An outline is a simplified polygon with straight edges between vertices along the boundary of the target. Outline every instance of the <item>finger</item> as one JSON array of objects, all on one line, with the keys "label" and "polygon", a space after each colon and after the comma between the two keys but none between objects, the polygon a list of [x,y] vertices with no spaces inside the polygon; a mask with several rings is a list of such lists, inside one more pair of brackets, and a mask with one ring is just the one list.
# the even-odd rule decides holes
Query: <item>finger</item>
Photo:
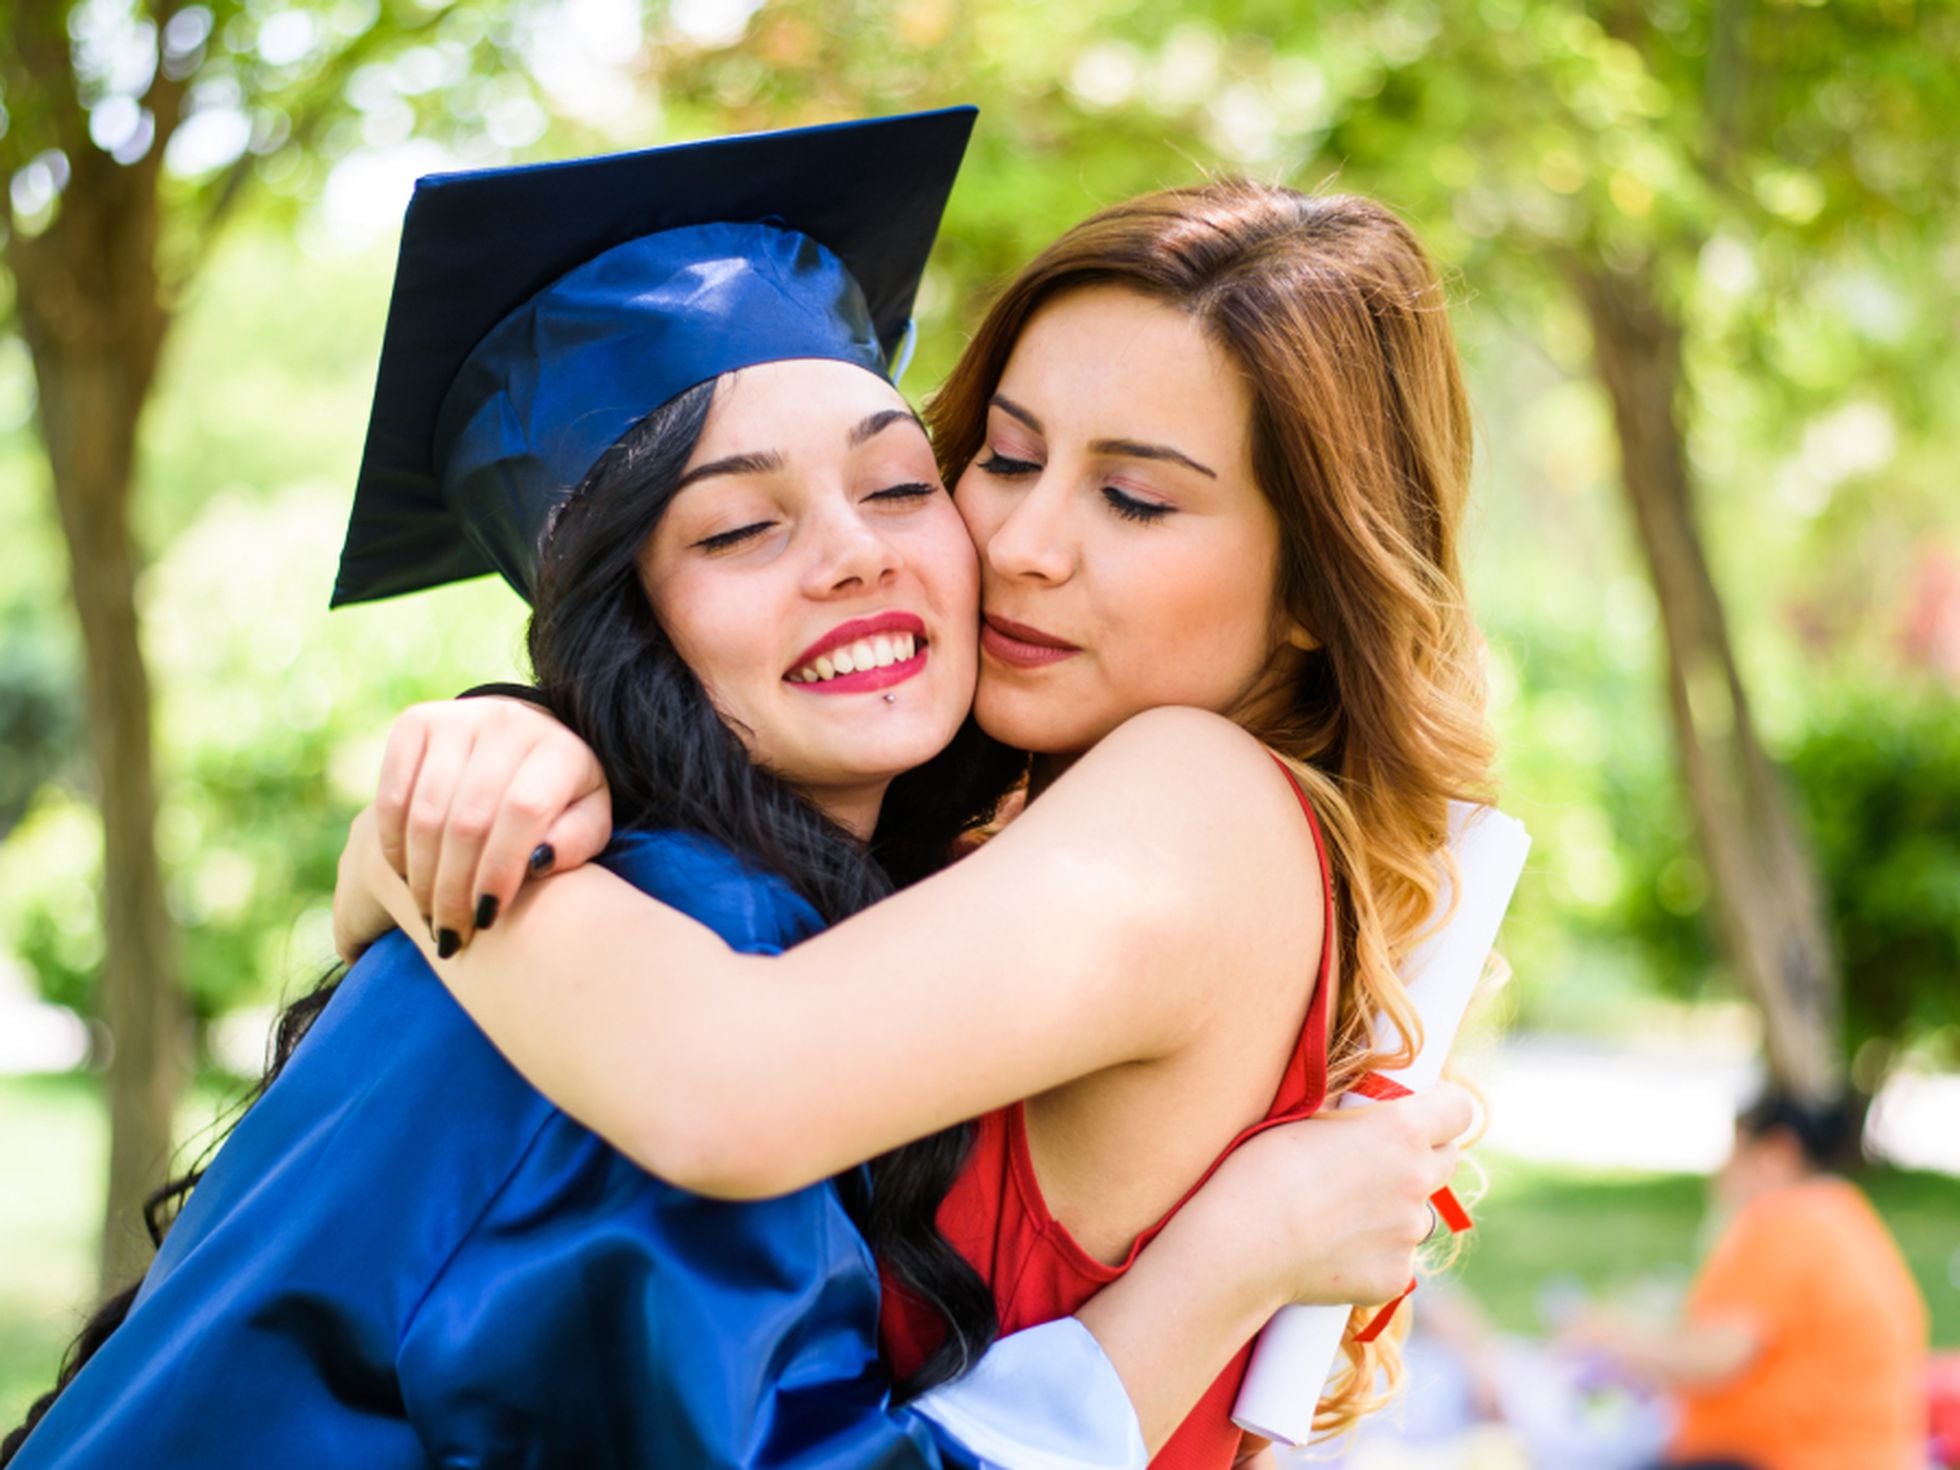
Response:
[{"label": "finger", "polygon": [[473,927],[489,927],[514,900],[531,867],[533,854],[548,843],[551,826],[589,793],[598,777],[597,766],[580,742],[577,747],[585,760],[568,759],[562,742],[547,740],[534,744],[509,777],[474,871],[471,889]]},{"label": "finger", "polygon": [[[535,750],[536,737],[493,722],[479,728],[459,775],[444,826],[432,891],[431,913],[440,947],[453,952],[472,937],[477,900],[476,877],[493,830],[513,800],[513,784]],[[543,818],[534,819],[541,828]]]},{"label": "finger", "polygon": [[611,839],[613,827],[609,788],[602,786],[583,797],[555,821],[546,833],[545,843],[549,851],[549,860],[539,866],[543,871],[562,872],[582,866],[598,857]]},{"label": "finger", "polygon": [[429,724],[415,708],[396,719],[388,735],[373,809],[380,846],[391,867],[406,877],[407,867],[407,846],[406,833],[410,803],[428,744]]},{"label": "finger", "polygon": [[1415,1107],[1415,1112],[1428,1139],[1438,1145],[1456,1140],[1468,1132],[1474,1120],[1474,1103],[1468,1091],[1459,1085],[1448,1081],[1440,1081],[1411,1100]]},{"label": "finger", "polygon": [[1431,1183],[1428,1193],[1432,1194],[1448,1185],[1455,1175],[1460,1164],[1461,1156],[1459,1145],[1451,1143],[1433,1150],[1431,1156]]},{"label": "finger", "polygon": [[407,869],[405,875],[419,912],[426,918],[433,917],[433,890],[440,857],[441,845],[455,791],[463,775],[475,732],[467,726],[444,726],[432,730],[411,798],[406,831]]}]

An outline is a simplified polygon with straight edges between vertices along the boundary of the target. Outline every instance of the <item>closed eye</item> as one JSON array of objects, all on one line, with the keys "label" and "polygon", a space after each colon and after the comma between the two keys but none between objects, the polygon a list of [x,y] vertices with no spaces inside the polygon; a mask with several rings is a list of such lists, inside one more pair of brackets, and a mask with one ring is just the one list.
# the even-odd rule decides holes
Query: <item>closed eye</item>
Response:
[{"label": "closed eye", "polygon": [[872,501],[906,502],[919,500],[939,492],[939,486],[924,482],[907,482],[882,489],[866,497]]},{"label": "closed eye", "polygon": [[1174,512],[1175,507],[1159,502],[1142,499],[1128,494],[1112,485],[1101,487],[1106,501],[1115,512],[1124,519],[1146,524],[1160,521]]},{"label": "closed eye", "polygon": [[771,528],[775,522],[759,522],[706,537],[693,544],[694,548],[710,552],[729,550]]},{"label": "closed eye", "polygon": [[1020,477],[1038,473],[1041,466],[1033,462],[1009,458],[991,450],[988,458],[980,462],[977,467],[983,472],[1006,478]]}]

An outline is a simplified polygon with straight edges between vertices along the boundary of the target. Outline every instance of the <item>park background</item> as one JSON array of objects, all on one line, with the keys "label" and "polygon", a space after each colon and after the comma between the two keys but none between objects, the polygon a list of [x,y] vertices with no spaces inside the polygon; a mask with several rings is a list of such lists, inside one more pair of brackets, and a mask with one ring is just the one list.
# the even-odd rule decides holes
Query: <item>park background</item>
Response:
[{"label": "park background", "polygon": [[1457,1276],[1502,1327],[1530,1331],[1575,1290],[1664,1292],[1686,1278],[1732,1104],[1767,1071],[1813,1095],[1846,1081],[1875,1096],[1869,1188],[1908,1252],[1944,1346],[1960,1346],[1960,371],[1952,345],[1960,319],[1960,27],[1952,6],[1897,0],[1380,0],[1071,0],[511,0],[214,0],[204,5],[87,0],[0,12],[0,1112],[0,1421],[16,1422],[98,1288],[141,1265],[133,1205],[260,1066],[268,1014],[331,962],[327,900],[346,821],[369,792],[389,718],[405,704],[521,672],[522,607],[495,582],[325,613],[369,405],[401,211],[416,174],[972,101],[983,115],[920,301],[921,346],[905,388],[930,393],[995,285],[1053,235],[1103,202],[1218,171],[1376,195],[1405,213],[1446,268],[1479,428],[1469,589],[1486,636],[1505,805],[1536,839],[1503,946],[1515,978],[1484,1010],[1470,1065],[1494,1100],[1482,1225]]}]

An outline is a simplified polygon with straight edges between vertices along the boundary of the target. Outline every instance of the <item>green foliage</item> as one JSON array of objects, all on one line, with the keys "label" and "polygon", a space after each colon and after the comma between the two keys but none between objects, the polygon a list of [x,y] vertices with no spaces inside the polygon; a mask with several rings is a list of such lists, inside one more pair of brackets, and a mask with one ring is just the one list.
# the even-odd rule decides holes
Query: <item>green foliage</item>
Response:
[{"label": "green foliage", "polygon": [[1844,969],[1848,1043],[1854,1048],[1875,1040],[1890,1050],[1917,1042],[1937,1044],[1949,1065],[1960,1057],[1960,828],[1960,701],[1951,690],[1899,688],[1833,702],[1826,716],[1796,750],[1791,767],[1802,789],[1811,834],[1831,895],[1832,916]]},{"label": "green foliage", "polygon": [[[549,0],[454,6],[309,0],[276,8],[226,2],[197,50],[200,125],[249,139],[231,159],[166,173],[173,259],[196,264],[143,430],[139,514],[163,791],[160,840],[200,1013],[273,996],[325,961],[324,907],[345,818],[365,796],[388,718],[403,704],[516,670],[520,608],[489,584],[325,617],[324,601],[370,398],[392,255],[341,228],[344,202],[414,166],[486,163],[971,100],[983,119],[923,296],[915,395],[942,378],[994,284],[1061,229],[1110,198],[1221,169],[1375,194],[1402,209],[1448,266],[1478,414],[1480,454],[1468,552],[1472,596],[1487,634],[1506,803],[1533,828],[1535,853],[1505,941],[1525,1022],[1613,1028],[1645,993],[1697,996],[1719,980],[1665,723],[1655,608],[1618,502],[1616,445],[1565,276],[1574,258],[1655,262],[1688,337],[1690,447],[1705,494],[1701,520],[1760,720],[1805,775],[1841,669],[1885,692],[1927,677],[1903,666],[1896,636],[1906,592],[1929,551],[1960,538],[1949,469],[1960,451],[1960,360],[1949,350],[1960,272],[1952,247],[1953,5],[1597,4],[1568,0],[1374,0],[1303,8],[1287,1],[768,0],[736,35],[701,37],[663,6],[642,12],[639,37],[581,39],[585,23]],[[21,822],[0,841],[0,933],[55,996],[85,1004],[100,947],[92,888],[98,858],[76,754],[73,635],[21,344],[0,335],[0,712],[0,781]],[[1897,855],[1909,825],[1819,839],[1839,907],[1895,860],[1926,884],[1938,866]],[[148,23],[143,6],[89,5],[102,34]],[[215,246],[187,243],[224,197],[233,223]],[[1857,1034],[1911,1034],[1896,1005]],[[39,136],[8,92],[15,144]],[[1842,928],[1859,989],[1864,940]]]},{"label": "green foliage", "polygon": [[25,629],[0,629],[0,747],[9,757],[0,768],[0,841],[24,814],[35,791],[66,765],[81,731],[74,693],[57,663],[28,639]]}]

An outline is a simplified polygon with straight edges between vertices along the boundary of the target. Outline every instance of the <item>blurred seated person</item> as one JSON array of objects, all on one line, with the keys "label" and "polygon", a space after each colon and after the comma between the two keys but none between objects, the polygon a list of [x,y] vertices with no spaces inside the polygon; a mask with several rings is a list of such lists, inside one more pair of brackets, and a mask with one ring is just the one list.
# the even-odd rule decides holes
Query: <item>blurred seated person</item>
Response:
[{"label": "blurred seated person", "polygon": [[1667,1470],[1921,1470],[1925,1463],[1927,1309],[1891,1235],[1860,1189],[1832,1171],[1851,1150],[1853,1130],[1845,1107],[1811,1107],[1773,1089],[1738,1116],[1733,1153],[1715,1180],[1713,1202],[1720,1229],[1675,1327],[1658,1329],[1594,1315],[1576,1325],[1568,1340],[1602,1353],[1677,1398],[1681,1415],[1664,1464]]}]

